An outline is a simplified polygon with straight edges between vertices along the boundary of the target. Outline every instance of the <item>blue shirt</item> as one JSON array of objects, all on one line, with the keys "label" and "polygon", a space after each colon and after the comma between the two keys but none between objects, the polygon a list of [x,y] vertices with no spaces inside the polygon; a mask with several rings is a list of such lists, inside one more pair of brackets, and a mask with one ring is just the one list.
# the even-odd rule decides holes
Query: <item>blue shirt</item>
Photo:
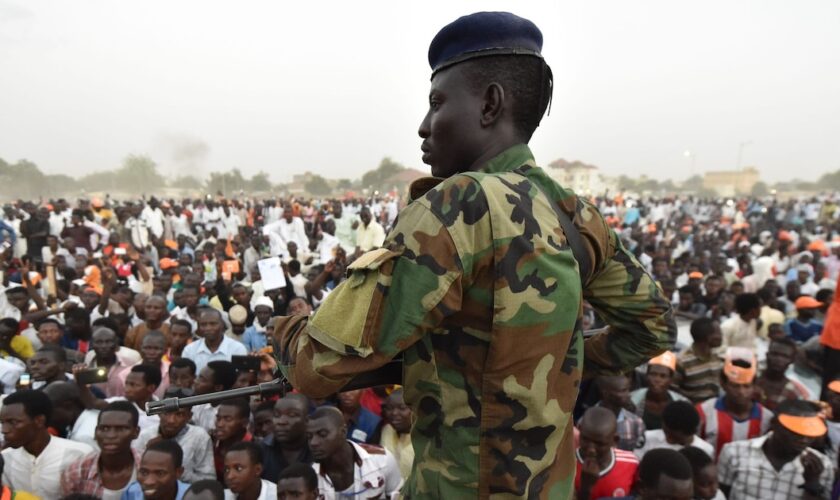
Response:
[{"label": "blue shirt", "polygon": [[805,342],[811,338],[820,335],[823,327],[821,323],[815,320],[810,320],[806,323],[801,322],[796,318],[792,318],[785,323],[784,328],[786,335],[799,343]]},{"label": "blue shirt", "polygon": [[265,332],[258,332],[255,325],[247,328],[243,334],[242,341],[249,352],[254,352],[268,345],[267,337]]},{"label": "blue shirt", "polygon": [[[133,481],[123,493],[120,500],[144,500],[144,495],[141,487],[139,481]],[[185,494],[190,485],[184,482],[178,481],[177,486],[176,500],[181,500]]]},{"label": "blue shirt", "polygon": [[347,431],[347,438],[358,443],[366,443],[375,432],[381,420],[381,418],[364,407],[360,407],[358,414],[355,418],[351,420],[350,424]]},{"label": "blue shirt", "polygon": [[15,245],[17,237],[13,227],[8,224],[4,221],[0,219],[0,243],[5,241],[5,235],[8,235],[10,245],[13,246]]}]

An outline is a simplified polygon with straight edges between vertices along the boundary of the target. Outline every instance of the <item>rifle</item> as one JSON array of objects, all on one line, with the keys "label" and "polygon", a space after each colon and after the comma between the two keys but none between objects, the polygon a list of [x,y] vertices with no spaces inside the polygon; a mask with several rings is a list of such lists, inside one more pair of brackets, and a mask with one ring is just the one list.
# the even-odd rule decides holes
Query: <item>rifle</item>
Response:
[{"label": "rifle", "polygon": [[[275,394],[284,394],[293,388],[287,379],[281,375],[272,381],[252,386],[181,398],[171,398],[146,403],[146,413],[150,416],[207,403],[216,403],[235,398],[256,395],[265,396]],[[400,384],[402,380],[402,371],[403,363],[402,359],[395,359],[376,370],[358,375],[340,390],[346,391],[382,385]]]}]

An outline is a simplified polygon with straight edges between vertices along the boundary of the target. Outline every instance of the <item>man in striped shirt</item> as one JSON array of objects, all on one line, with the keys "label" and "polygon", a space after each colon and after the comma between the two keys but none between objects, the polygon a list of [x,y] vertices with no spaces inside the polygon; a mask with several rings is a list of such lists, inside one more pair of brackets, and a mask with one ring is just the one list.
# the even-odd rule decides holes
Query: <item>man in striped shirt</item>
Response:
[{"label": "man in striped shirt", "polygon": [[722,344],[722,336],[719,323],[709,318],[699,318],[691,324],[691,333],[693,340],[693,345],[678,355],[674,386],[694,403],[698,403],[719,396],[719,381],[723,362],[716,351]]},{"label": "man in striped shirt", "polygon": [[772,412],[753,400],[755,393],[756,359],[751,350],[742,348],[729,348],[720,380],[725,395],[717,398],[712,398],[698,405],[697,409],[701,417],[700,436],[715,447],[715,454],[718,455],[725,444],[735,441],[755,438],[765,434],[768,430],[773,416]]}]

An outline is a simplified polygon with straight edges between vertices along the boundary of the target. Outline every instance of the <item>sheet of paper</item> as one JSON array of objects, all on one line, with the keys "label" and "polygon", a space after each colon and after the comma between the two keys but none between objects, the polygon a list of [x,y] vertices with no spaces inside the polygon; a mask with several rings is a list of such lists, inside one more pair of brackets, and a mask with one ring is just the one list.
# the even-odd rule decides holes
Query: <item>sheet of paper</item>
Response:
[{"label": "sheet of paper", "polygon": [[265,291],[286,287],[286,283],[280,259],[279,257],[270,257],[272,258],[263,259],[258,261],[258,266]]}]

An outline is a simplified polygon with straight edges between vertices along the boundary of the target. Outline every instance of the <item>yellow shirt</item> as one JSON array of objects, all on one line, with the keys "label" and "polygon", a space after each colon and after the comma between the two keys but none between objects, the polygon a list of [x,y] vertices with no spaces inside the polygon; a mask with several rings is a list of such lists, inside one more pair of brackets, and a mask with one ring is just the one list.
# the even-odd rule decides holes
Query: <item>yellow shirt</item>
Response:
[{"label": "yellow shirt", "polygon": [[[34,349],[29,339],[19,334],[13,337],[10,342],[12,349],[23,359],[27,360],[34,355]],[[0,350],[0,355],[7,356],[10,354],[4,350]]]}]

